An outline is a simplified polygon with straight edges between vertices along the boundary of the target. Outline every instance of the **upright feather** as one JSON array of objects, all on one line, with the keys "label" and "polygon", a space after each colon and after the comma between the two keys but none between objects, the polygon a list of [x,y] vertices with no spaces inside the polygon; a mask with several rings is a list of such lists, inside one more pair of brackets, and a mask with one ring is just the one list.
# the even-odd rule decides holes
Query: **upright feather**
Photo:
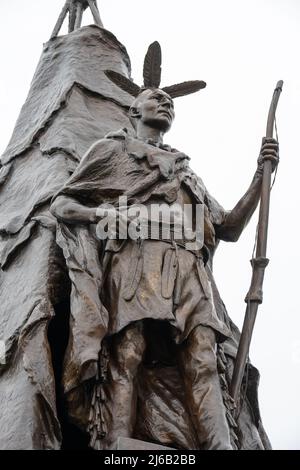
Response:
[{"label": "upright feather", "polygon": [[161,67],[162,57],[160,44],[156,41],[150,45],[146,54],[144,64],[144,69],[143,73],[144,79],[144,86],[147,88],[159,88],[161,80]]}]

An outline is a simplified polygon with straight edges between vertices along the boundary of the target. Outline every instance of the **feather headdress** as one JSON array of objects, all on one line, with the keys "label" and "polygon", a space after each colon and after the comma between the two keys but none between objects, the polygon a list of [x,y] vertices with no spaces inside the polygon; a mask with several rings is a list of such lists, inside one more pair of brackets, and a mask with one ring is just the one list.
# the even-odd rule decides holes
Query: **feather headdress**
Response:
[{"label": "feather headdress", "polygon": [[[144,85],[141,87],[137,85],[131,80],[121,74],[111,70],[105,71],[108,78],[124,91],[135,97],[136,97],[146,89],[159,88],[161,80],[161,67],[162,57],[160,44],[156,41],[149,46],[149,48],[145,57],[143,73],[144,81]],[[175,98],[197,92],[198,91],[206,87],[206,83],[203,81],[189,81],[174,85],[162,88],[162,90],[168,94],[171,98]]]}]

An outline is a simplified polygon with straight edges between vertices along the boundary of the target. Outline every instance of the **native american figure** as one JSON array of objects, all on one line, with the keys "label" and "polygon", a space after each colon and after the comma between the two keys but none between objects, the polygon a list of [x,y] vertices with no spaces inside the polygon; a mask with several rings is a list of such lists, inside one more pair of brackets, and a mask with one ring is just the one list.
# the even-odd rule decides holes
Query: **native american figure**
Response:
[{"label": "native american figure", "polygon": [[[131,438],[181,449],[269,449],[270,445],[262,425],[257,400],[258,372],[249,362],[238,416],[233,417],[234,404],[228,392],[240,334],[230,319],[218,292],[212,273],[213,257],[219,240],[236,241],[258,205],[262,177],[262,163],[266,155],[273,155],[276,167],[278,148],[275,140],[264,141],[257,170],[248,190],[232,211],[225,211],[209,193],[201,179],[190,170],[187,155],[163,143],[163,136],[171,127],[174,117],[173,99],[205,88],[205,82],[197,81],[161,88],[161,51],[158,43],[151,44],[145,59],[143,88],[130,80],[130,62],[125,49],[112,34],[103,28],[95,1],[72,0],[66,3],[50,41],[46,45],[11,141],[2,158],[1,176],[1,296],[0,337],[6,343],[6,360],[0,370],[0,447],[4,449],[53,449],[91,446],[95,449],[114,448],[119,438]],[[151,205],[159,203],[176,204],[182,217],[184,205],[201,206],[203,215],[203,245],[191,249],[187,239],[174,237],[174,222],[169,225],[171,237],[167,239],[161,234],[135,239],[99,238],[98,225],[108,216],[115,215],[120,230],[123,218],[120,198],[126,198],[129,207],[145,206],[150,216],[147,222],[162,223],[151,218]],[[83,10],[89,5],[97,25],[80,28]],[[56,37],[68,11],[70,15],[69,35]],[[196,230],[193,212],[189,224]]]}]

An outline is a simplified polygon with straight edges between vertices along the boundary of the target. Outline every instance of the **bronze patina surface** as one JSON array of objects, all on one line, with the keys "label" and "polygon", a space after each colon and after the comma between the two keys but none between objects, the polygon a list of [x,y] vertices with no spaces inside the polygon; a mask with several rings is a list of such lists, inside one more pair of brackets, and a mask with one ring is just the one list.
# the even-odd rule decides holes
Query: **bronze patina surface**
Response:
[{"label": "bronze patina surface", "polygon": [[[163,446],[174,449],[269,449],[270,445],[260,418],[257,395],[259,373],[253,365],[247,363],[247,387],[242,390],[238,414],[229,391],[240,335],[230,318],[219,293],[212,271],[213,257],[219,241],[236,242],[252,216],[260,200],[265,160],[275,169],[278,162],[278,142],[269,136],[263,141],[257,167],[249,187],[232,210],[226,211],[209,192],[201,179],[190,167],[190,156],[164,143],[164,137],[174,121],[174,99],[204,89],[206,84],[199,80],[161,87],[161,50],[157,41],[149,47],[144,64],[144,84],[138,87],[131,79],[130,61],[125,48],[112,33],[103,28],[96,2],[68,0],[56,25],[50,41],[46,43],[26,101],[7,149],[2,157],[0,170],[1,200],[0,228],[1,298],[0,331],[6,345],[6,361],[0,368],[0,449],[7,449],[123,449],[127,445],[133,448]],[[200,246],[190,246],[184,235],[179,239],[174,238],[176,222],[168,221],[170,237],[150,234],[146,237],[120,237],[121,228],[129,229],[131,219],[125,221],[120,199],[127,201],[127,208],[143,207],[150,216],[146,223],[157,223],[161,231],[164,221],[153,219],[151,208],[159,203],[170,209],[175,203],[180,218],[188,204],[192,209],[183,222],[202,234]],[[99,227],[108,216],[117,220],[115,237],[103,239],[99,235]],[[80,27],[85,8],[91,9],[96,25]],[[69,35],[58,36],[62,23],[69,13]],[[201,206],[202,224],[197,228],[196,208]],[[200,97],[195,96],[195,105],[201,113]]]}]

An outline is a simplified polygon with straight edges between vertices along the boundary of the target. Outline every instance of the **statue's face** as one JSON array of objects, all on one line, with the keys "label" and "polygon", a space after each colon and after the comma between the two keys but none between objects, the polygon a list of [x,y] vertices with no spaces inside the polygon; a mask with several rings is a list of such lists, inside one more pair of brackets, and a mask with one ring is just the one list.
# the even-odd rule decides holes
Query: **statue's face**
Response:
[{"label": "statue's face", "polygon": [[174,105],[173,101],[170,96],[160,89],[147,89],[140,94],[133,106],[135,106],[137,113],[137,117],[146,125],[162,131],[163,132],[167,132],[171,128],[174,118],[175,118]]}]

